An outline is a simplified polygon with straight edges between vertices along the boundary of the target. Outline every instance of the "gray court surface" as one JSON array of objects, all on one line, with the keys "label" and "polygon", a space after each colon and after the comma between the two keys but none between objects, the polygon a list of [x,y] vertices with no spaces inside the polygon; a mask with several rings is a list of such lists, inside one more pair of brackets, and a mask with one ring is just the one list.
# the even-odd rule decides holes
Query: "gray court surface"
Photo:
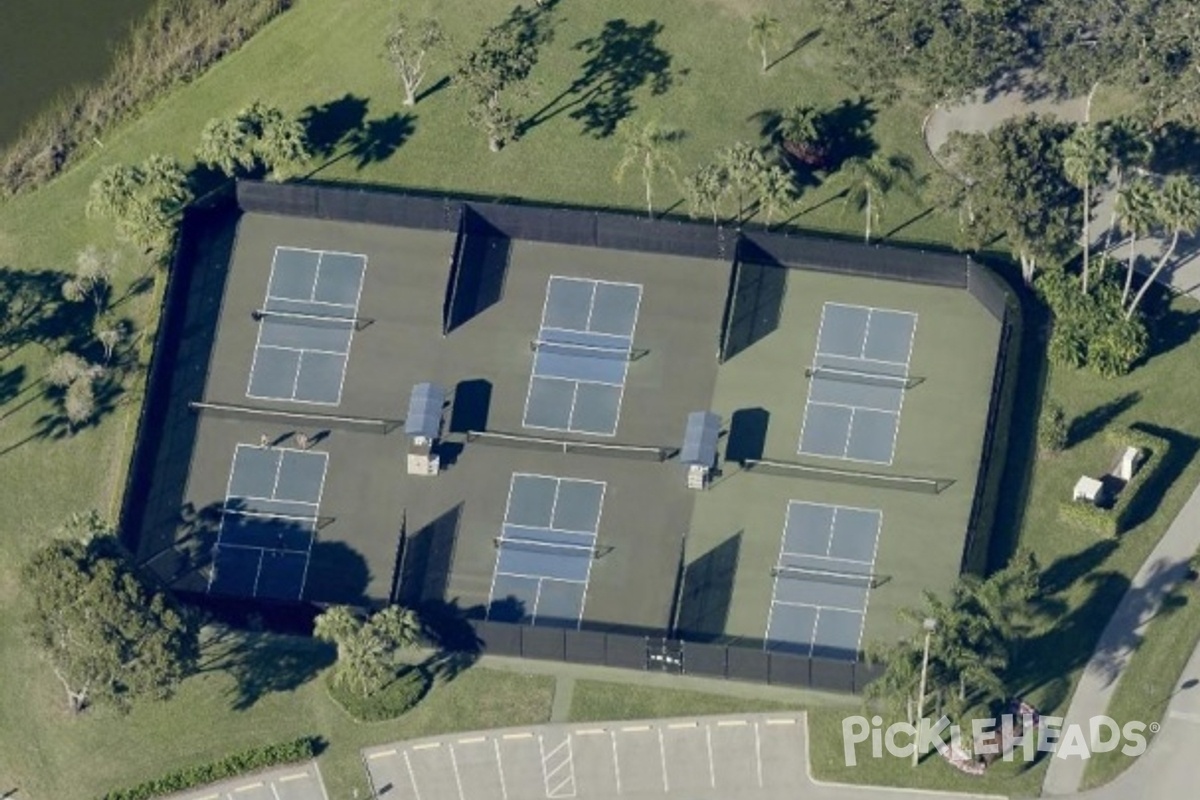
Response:
[{"label": "gray court surface", "polygon": [[641,300],[642,285],[557,276],[548,279],[540,329],[533,343],[535,353],[523,420],[524,427],[612,436],[616,431]]},{"label": "gray court surface", "polygon": [[314,537],[316,533],[328,459],[327,453],[239,444],[235,451],[208,583],[208,591],[214,594],[294,600],[302,599]]},{"label": "gray court surface", "polygon": [[812,366],[798,452],[803,454],[888,465],[892,463],[906,386],[917,315],[910,312],[825,302],[823,307],[815,356]]},{"label": "gray court surface", "polygon": [[455,735],[372,748],[364,752],[364,760],[377,800],[560,800],[564,798],[607,798],[676,795],[690,800],[812,797],[813,785],[807,774],[805,723],[801,715],[770,714],[614,723],[555,725]]},{"label": "gray court surface", "polygon": [[857,658],[869,597],[870,577],[873,573],[882,519],[881,511],[798,501],[788,502],[765,638],[765,648],[827,658]]},{"label": "gray court surface", "polygon": [[242,776],[185,793],[171,795],[172,800],[329,800],[316,761],[305,764],[296,764],[254,774]]},{"label": "gray court surface", "polygon": [[346,368],[356,323],[367,258],[363,255],[285,247],[276,247],[265,299],[259,315],[259,330],[246,394],[249,398],[300,402],[321,405],[340,404]]},{"label": "gray court surface", "polygon": [[531,624],[578,626],[582,617],[595,549],[606,484],[602,482],[514,472],[512,476],[501,537],[497,541],[497,553],[488,606],[488,618],[521,621]]}]

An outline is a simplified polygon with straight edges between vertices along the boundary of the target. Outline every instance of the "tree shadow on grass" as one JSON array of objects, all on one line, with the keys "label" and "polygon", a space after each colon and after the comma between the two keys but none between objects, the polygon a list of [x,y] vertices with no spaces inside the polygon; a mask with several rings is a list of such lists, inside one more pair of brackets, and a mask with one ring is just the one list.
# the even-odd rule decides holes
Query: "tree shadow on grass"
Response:
[{"label": "tree shadow on grass", "polygon": [[787,50],[768,63],[766,70],[769,71],[801,50],[818,38],[823,31],[823,29],[819,27],[805,33],[794,41]]},{"label": "tree shadow on grass", "polygon": [[336,661],[336,650],[333,645],[310,638],[257,632],[240,631],[229,628],[222,630],[206,644],[206,658],[200,670],[226,672],[234,679],[235,685],[229,692],[231,707],[236,710],[248,710],[267,695],[293,691],[311,680]]},{"label": "tree shadow on grass", "polygon": [[54,270],[20,270],[0,265],[0,307],[5,310],[0,322],[0,359],[7,358],[26,345],[36,343],[48,346],[64,340],[73,340],[84,334],[90,335],[90,304],[66,302],[62,296],[62,285],[70,276],[67,272]]},{"label": "tree shadow on grass", "polygon": [[1167,289],[1155,285],[1148,293],[1145,308],[1149,309],[1147,325],[1150,336],[1150,343],[1145,361],[1170,352],[1192,340],[1200,330],[1200,311],[1179,309],[1172,304],[1172,295]]},{"label": "tree shadow on grass", "polygon": [[1137,490],[1137,494],[1129,500],[1122,521],[1122,532],[1130,530],[1146,521],[1157,511],[1161,500],[1200,451],[1200,439],[1177,430],[1143,422],[1133,423],[1132,428],[1167,441],[1166,453],[1156,454],[1161,461]]},{"label": "tree shadow on grass", "polygon": [[394,113],[382,118],[368,119],[369,99],[348,93],[339,98],[319,105],[310,105],[302,112],[300,120],[315,156],[321,163],[309,173],[310,177],[336,162],[348,158],[353,159],[358,170],[391,157],[415,132],[416,116],[408,113]]},{"label": "tree shadow on grass", "polygon": [[[0,408],[18,397],[23,393],[28,391],[29,387],[22,388],[24,384],[27,371],[25,365],[19,365],[9,370],[0,365]],[[16,409],[6,409],[0,415],[1,420],[11,415]],[[23,407],[19,404],[16,408]]]},{"label": "tree shadow on grass", "polygon": [[642,25],[634,25],[623,19],[611,19],[606,22],[599,33],[576,43],[573,48],[587,55],[580,76],[541,108],[520,124],[520,132],[524,133],[565,112],[573,119],[582,123],[584,133],[597,138],[612,136],[618,123],[630,115],[636,108],[633,95],[636,90],[648,84],[653,95],[662,95],[672,86],[671,57],[656,41],[664,29],[661,23],[651,20]]},{"label": "tree shadow on grass", "polygon": [[1140,392],[1134,391],[1113,399],[1073,418],[1068,426],[1067,447],[1073,447],[1081,444],[1103,430],[1115,419],[1138,403],[1142,397]]}]

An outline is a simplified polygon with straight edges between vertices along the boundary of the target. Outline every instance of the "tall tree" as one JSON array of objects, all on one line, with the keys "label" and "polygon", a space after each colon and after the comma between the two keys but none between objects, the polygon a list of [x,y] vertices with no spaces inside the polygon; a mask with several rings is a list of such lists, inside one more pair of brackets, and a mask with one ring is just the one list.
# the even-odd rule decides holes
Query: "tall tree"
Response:
[{"label": "tall tree", "polygon": [[759,211],[763,213],[765,225],[769,228],[775,215],[783,213],[795,203],[797,196],[791,174],[778,164],[770,164],[760,173],[758,189],[759,194],[758,207]]},{"label": "tall tree", "polygon": [[1078,229],[1079,191],[1064,175],[1060,153],[1061,145],[1070,133],[1070,127],[1051,118],[1028,115],[1007,120],[988,133],[953,134],[939,152],[940,159],[971,189],[972,224],[969,230],[970,247],[978,248],[997,235],[1004,235],[1011,251],[1020,262],[1025,283],[1032,285],[1037,266],[1046,261],[1054,262],[1067,257]]},{"label": "tall tree", "polygon": [[125,708],[138,697],[162,698],[170,695],[195,664],[198,653],[197,631],[190,618],[165,594],[140,579],[110,530],[92,528],[84,538],[52,541],[36,551],[21,571],[24,587],[30,601],[29,630],[49,661],[50,668],[63,687],[69,710],[77,713],[96,700]]},{"label": "tall tree", "polygon": [[432,17],[412,22],[403,14],[399,14],[385,41],[387,59],[392,65],[405,93],[404,106],[413,106],[416,102],[416,93],[428,73],[427,58],[430,52],[445,41],[445,34],[439,22]]},{"label": "tall tree", "polygon": [[1160,225],[1171,233],[1171,239],[1167,250],[1155,265],[1154,269],[1127,307],[1126,319],[1131,319],[1149,288],[1157,279],[1173,257],[1181,235],[1195,232],[1200,226],[1200,186],[1193,178],[1183,175],[1174,175],[1167,178],[1164,182],[1157,205]]},{"label": "tall tree", "polygon": [[1064,173],[1073,184],[1082,190],[1081,236],[1080,241],[1082,252],[1082,291],[1086,294],[1088,290],[1090,273],[1092,190],[1093,185],[1103,181],[1108,171],[1109,157],[1102,133],[1095,125],[1084,124],[1077,127],[1062,144],[1063,167]]},{"label": "tall tree", "polygon": [[1119,191],[1115,204],[1115,211],[1119,228],[1129,237],[1127,262],[1121,301],[1123,306],[1128,302],[1136,264],[1136,248],[1139,240],[1149,235],[1158,221],[1157,195],[1155,189],[1147,178],[1139,178],[1129,183]]},{"label": "tall tree", "polygon": [[737,222],[741,222],[748,209],[750,201],[756,194],[762,183],[762,176],[770,165],[761,150],[744,141],[739,141],[730,146],[718,151],[716,162],[729,192],[734,195],[737,205]]},{"label": "tall tree", "polygon": [[102,169],[90,188],[87,210],[89,214],[112,219],[121,238],[156,254],[166,253],[174,243],[175,226],[183,211],[193,198],[185,171],[176,159],[158,155],[152,155],[139,165],[111,165]]},{"label": "tall tree", "polygon": [[62,283],[62,291],[64,298],[70,302],[79,302],[89,298],[92,302],[95,316],[102,314],[107,305],[118,258],[116,253],[103,253],[92,244],[77,254],[75,274]]},{"label": "tall tree", "polygon": [[865,220],[864,242],[870,243],[873,226],[878,223],[888,192],[907,176],[911,175],[911,165],[904,157],[876,154],[869,157],[857,156],[849,159],[842,165],[841,174],[847,184],[846,205],[854,206],[856,210],[863,212]]},{"label": "tall tree", "polygon": [[615,180],[620,183],[629,169],[634,168],[639,171],[643,182],[648,216],[653,216],[653,187],[655,179],[661,172],[675,178],[677,162],[673,148],[682,136],[679,131],[666,128],[653,121],[640,126],[623,119],[617,126],[617,133],[623,148],[622,156],[615,171]]},{"label": "tall tree", "polygon": [[682,188],[689,205],[689,212],[694,218],[703,210],[711,214],[715,226],[718,222],[722,202],[729,189],[727,180],[723,170],[717,163],[710,163],[703,166],[683,180]]},{"label": "tall tree", "polygon": [[520,89],[538,60],[540,47],[550,39],[549,6],[530,11],[517,6],[503,22],[488,29],[477,46],[462,57],[454,79],[469,92],[471,102],[468,117],[471,124],[484,130],[491,152],[499,152],[515,135],[518,128],[516,117],[503,103],[503,95],[506,90]]},{"label": "tall tree", "polygon": [[[1148,166],[1154,150],[1153,141],[1146,121],[1143,116],[1129,114],[1118,117],[1108,122],[1102,129],[1114,176],[1114,194],[1120,195],[1130,174],[1135,174]],[[1118,226],[1116,203],[1113,205],[1102,251],[1109,252],[1114,234]]]},{"label": "tall tree", "polygon": [[777,46],[780,29],[780,21],[765,12],[753,14],[751,21],[750,35],[748,43],[751,48],[759,51],[761,58],[761,70],[764,75],[770,67],[769,54]]}]

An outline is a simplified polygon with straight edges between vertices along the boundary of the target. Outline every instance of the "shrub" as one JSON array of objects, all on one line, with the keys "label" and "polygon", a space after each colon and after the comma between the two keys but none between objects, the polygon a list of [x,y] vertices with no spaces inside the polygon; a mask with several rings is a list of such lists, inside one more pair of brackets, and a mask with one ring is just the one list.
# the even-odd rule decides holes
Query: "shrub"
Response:
[{"label": "shrub", "polygon": [[314,737],[304,737],[295,740],[254,748],[229,755],[215,762],[179,770],[127,789],[110,791],[101,800],[145,800],[181,791],[269,767],[311,759],[315,756],[317,741]]},{"label": "shrub", "polygon": [[1075,528],[1091,533],[1110,538],[1116,536],[1118,532],[1116,515],[1110,510],[1098,507],[1089,502],[1079,501],[1061,503],[1059,511],[1059,519]]},{"label": "shrub", "polygon": [[343,708],[351,717],[360,722],[375,722],[393,719],[409,711],[421,701],[430,688],[431,682],[427,674],[418,667],[407,667],[398,673],[395,678],[381,689],[366,697],[355,692],[342,681],[334,680],[335,671],[330,671],[326,677],[326,686],[331,698]]},{"label": "shrub", "polygon": [[1054,401],[1047,401],[1043,407],[1038,427],[1037,433],[1039,448],[1045,453],[1056,453],[1062,451],[1067,446],[1068,426],[1064,410],[1060,404]]},{"label": "shrub", "polygon": [[1125,319],[1121,287],[1107,275],[1101,262],[1095,283],[1088,294],[1083,294],[1079,278],[1062,270],[1047,270],[1037,278],[1036,289],[1052,311],[1054,323],[1048,349],[1048,357],[1053,364],[1076,368],[1085,366],[1104,377],[1110,378],[1126,374],[1148,351],[1149,339],[1143,320],[1139,317],[1129,320]]}]

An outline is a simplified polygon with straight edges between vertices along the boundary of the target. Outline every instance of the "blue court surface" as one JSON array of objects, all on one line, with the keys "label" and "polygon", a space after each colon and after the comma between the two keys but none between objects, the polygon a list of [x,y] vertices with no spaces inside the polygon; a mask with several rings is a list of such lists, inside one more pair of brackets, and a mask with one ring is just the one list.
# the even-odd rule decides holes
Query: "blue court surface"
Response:
[{"label": "blue court surface", "polygon": [[611,436],[616,433],[620,409],[639,311],[642,285],[553,276],[548,281],[541,325],[533,346],[535,353],[523,420],[524,427]]},{"label": "blue court surface", "polygon": [[547,625],[578,627],[583,613],[591,567],[595,557],[597,535],[606,484],[602,482],[514,472],[511,481],[502,534],[496,541],[498,549],[488,607],[488,617],[492,619]]},{"label": "blue court surface", "polygon": [[214,548],[208,591],[215,594],[290,600],[302,599],[313,540],[316,534],[327,463],[327,453],[239,444],[235,451],[216,544]]},{"label": "blue court surface", "polygon": [[869,597],[882,519],[881,511],[811,503],[792,500],[788,505],[777,564],[765,638],[766,649],[841,660],[857,659]]},{"label": "blue court surface", "polygon": [[823,305],[816,353],[809,374],[809,386],[798,450],[802,454],[888,465],[892,463],[904,396],[909,384],[909,366],[917,315],[910,312],[831,303]]},{"label": "blue court surface", "polygon": [[367,258],[362,255],[284,247],[275,250],[265,301],[259,313],[259,329],[247,391],[249,398],[300,402],[322,405],[339,405],[356,322]]}]

